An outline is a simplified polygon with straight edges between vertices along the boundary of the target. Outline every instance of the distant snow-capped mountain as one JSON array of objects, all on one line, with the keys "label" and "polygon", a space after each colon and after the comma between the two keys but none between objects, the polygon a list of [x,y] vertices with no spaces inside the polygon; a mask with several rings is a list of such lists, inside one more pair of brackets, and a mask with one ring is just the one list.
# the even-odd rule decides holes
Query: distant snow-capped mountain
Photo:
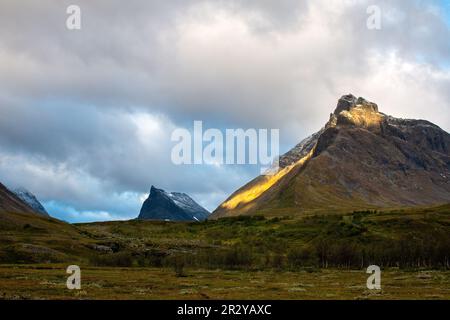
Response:
[{"label": "distant snow-capped mountain", "polygon": [[36,197],[36,196],[26,189],[22,187],[18,187],[11,190],[15,195],[29,206],[37,213],[41,215],[49,217],[48,213],[44,207],[39,201]]},{"label": "distant snow-capped mountain", "polygon": [[32,208],[19,198],[11,191],[7,187],[0,183],[0,214],[9,213],[30,213],[37,214]]},{"label": "distant snow-capped mountain", "polygon": [[177,192],[167,192],[161,189],[158,189],[152,186],[150,192],[150,194],[143,204],[138,219],[145,220],[159,220],[182,221],[204,221],[209,215],[211,213],[198,204],[186,194]]}]

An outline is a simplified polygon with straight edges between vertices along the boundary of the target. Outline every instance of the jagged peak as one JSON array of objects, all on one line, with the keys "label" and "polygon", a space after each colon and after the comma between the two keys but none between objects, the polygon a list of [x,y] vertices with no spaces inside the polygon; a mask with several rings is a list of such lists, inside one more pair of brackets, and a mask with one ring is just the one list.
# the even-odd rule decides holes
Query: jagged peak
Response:
[{"label": "jagged peak", "polygon": [[361,97],[358,98],[352,94],[348,94],[341,97],[338,101],[338,103],[336,108],[333,114],[337,116],[342,112],[345,111],[350,111],[354,108],[359,108],[364,109],[368,111],[374,112],[378,112],[378,108],[377,104],[374,103],[366,100],[365,98]]},{"label": "jagged peak", "polygon": [[150,194],[163,193],[164,193],[166,192],[162,189],[156,188],[153,184],[150,189]]},{"label": "jagged peak", "polygon": [[352,94],[348,94],[341,97],[338,102],[337,106],[334,111],[330,116],[330,120],[325,127],[334,127],[340,125],[350,125],[368,128],[378,127],[384,117],[384,115],[378,111],[378,105],[361,97],[358,98]]},{"label": "jagged peak", "polygon": [[185,221],[201,221],[206,219],[211,213],[197,203],[187,194],[179,192],[168,192],[162,189],[159,189],[152,185],[150,189],[150,193],[147,199],[145,200],[140,212],[138,219],[162,220]]},{"label": "jagged peak", "polygon": [[49,216],[49,215],[45,208],[36,197],[36,196],[23,186],[19,186],[14,188],[10,188],[10,191],[13,193],[21,200],[33,209],[35,212],[40,214],[44,216]]}]

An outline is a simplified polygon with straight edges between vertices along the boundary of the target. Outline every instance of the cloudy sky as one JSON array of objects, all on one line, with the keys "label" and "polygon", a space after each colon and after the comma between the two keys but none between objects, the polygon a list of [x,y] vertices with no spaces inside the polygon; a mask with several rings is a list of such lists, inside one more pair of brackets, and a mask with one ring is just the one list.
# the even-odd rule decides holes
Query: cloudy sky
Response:
[{"label": "cloudy sky", "polygon": [[[172,191],[186,192],[211,211],[233,191],[257,175],[259,169],[249,166],[175,166],[171,161],[171,132],[178,127],[192,128],[193,120],[201,120],[207,128],[280,128],[281,151],[286,151],[306,136],[318,130],[327,120],[341,95],[351,93],[378,103],[381,111],[399,117],[428,119],[450,132],[450,1],[360,0],[294,0],[167,1],[73,0],[1,0],[0,5],[0,181],[9,186],[23,186],[36,194],[53,216],[72,222],[135,218],[152,185]],[[68,30],[66,8],[74,3],[81,8],[81,30]],[[369,30],[366,25],[369,5],[377,5],[381,10],[381,30]]]}]

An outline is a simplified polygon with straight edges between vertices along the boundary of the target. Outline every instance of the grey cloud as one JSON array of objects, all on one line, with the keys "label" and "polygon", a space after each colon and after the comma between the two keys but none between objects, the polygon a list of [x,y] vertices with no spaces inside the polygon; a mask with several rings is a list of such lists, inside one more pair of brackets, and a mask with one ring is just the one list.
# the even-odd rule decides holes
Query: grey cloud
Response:
[{"label": "grey cloud", "polygon": [[[316,117],[326,110],[320,97],[327,95],[335,100],[341,74],[351,75],[357,82],[370,76],[367,59],[371,51],[384,52],[395,49],[401,57],[412,61],[418,55],[432,62],[449,56],[449,31],[444,22],[432,12],[414,3],[377,1],[388,17],[390,12],[401,12],[403,17],[399,22],[385,19],[381,32],[371,32],[365,28],[368,1],[344,2],[325,6],[324,2],[286,1],[231,1],[215,2],[199,1],[162,3],[158,1],[132,1],[126,7],[119,2],[101,2],[80,1],[85,23],[81,32],[67,32],[62,23],[65,3],[33,4],[33,11],[16,8],[2,20],[5,56],[11,60],[16,59],[15,49],[23,54],[21,64],[10,66],[4,73],[7,93],[25,90],[34,98],[70,97],[72,101],[84,104],[120,107],[140,105],[152,110],[164,111],[171,117],[204,117],[206,113],[214,120],[225,119],[243,125],[274,126],[297,119],[298,124],[305,125],[311,117]],[[264,33],[255,30],[255,19],[268,23]],[[12,36],[8,30],[20,23],[24,32]],[[319,105],[318,113],[311,113],[311,108]]]}]

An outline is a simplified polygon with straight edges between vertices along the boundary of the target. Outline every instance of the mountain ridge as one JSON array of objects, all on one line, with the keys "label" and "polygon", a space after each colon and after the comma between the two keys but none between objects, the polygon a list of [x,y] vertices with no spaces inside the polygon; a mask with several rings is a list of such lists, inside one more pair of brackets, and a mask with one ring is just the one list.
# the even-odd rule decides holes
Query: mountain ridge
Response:
[{"label": "mountain ridge", "polygon": [[30,192],[30,191],[23,187],[19,187],[11,190],[15,195],[29,206],[37,213],[42,215],[43,216],[48,217],[50,216],[43,205],[41,203],[34,194]]},{"label": "mountain ridge", "polygon": [[0,213],[30,213],[37,214],[37,212],[15,194],[7,188],[7,187],[0,183]]}]

